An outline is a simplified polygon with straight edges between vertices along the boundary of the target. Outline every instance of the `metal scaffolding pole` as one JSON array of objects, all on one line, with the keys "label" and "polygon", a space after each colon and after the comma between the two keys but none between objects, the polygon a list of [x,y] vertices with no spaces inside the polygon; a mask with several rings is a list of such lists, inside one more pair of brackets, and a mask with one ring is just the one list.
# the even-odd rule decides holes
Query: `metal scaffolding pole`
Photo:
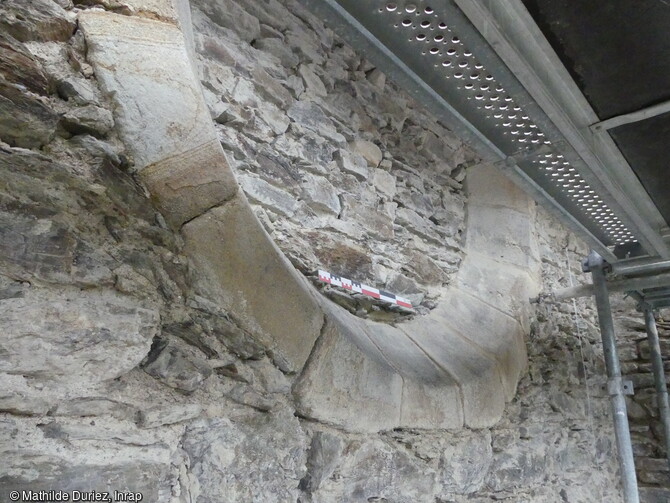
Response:
[{"label": "metal scaffolding pole", "polygon": [[624,385],[617,350],[609,296],[604,268],[607,264],[600,255],[592,251],[587,260],[585,270],[591,273],[596,303],[608,377],[608,390],[610,396],[616,436],[618,455],[624,492],[624,503],[639,503],[639,497],[636,474],[624,392]]},{"label": "metal scaffolding pole", "polygon": [[668,393],[661,353],[657,327],[652,309],[648,306],[644,306],[644,316],[650,350],[650,356],[653,368],[656,389],[660,414],[664,429],[666,448],[666,455],[670,467],[670,407],[668,399]]}]

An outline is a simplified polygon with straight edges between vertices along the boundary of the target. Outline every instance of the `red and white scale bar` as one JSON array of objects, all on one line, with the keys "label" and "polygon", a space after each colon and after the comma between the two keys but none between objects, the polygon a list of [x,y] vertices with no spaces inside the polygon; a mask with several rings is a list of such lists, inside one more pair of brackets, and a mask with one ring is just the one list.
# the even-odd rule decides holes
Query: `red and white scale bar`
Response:
[{"label": "red and white scale bar", "polygon": [[333,275],[325,271],[319,270],[319,279],[320,281],[352,291],[356,293],[360,293],[384,301],[388,303],[397,305],[411,309],[413,307],[410,301],[406,299],[384,291],[379,290],[357,282],[348,279]]}]

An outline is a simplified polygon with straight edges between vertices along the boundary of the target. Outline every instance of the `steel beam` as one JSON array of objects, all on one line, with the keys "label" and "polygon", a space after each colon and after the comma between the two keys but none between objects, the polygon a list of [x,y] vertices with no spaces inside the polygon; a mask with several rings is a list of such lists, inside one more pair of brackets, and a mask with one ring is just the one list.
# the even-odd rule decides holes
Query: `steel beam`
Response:
[{"label": "steel beam", "polygon": [[[653,276],[623,279],[609,282],[608,285],[609,290],[613,292],[638,291],[649,288],[670,287],[670,273]],[[595,292],[594,285],[587,284],[558,290],[549,294],[548,298],[555,301],[564,300],[575,298],[592,296]]]},{"label": "steel beam", "polygon": [[626,407],[621,370],[617,352],[615,335],[608,290],[604,268],[606,263],[597,253],[591,252],[588,259],[587,268],[591,272],[607,371],[609,380],[608,385],[614,422],[618,453],[625,503],[639,503],[639,497],[632,446]]},{"label": "steel beam", "polygon": [[670,468],[670,407],[667,387],[656,322],[654,316],[652,309],[647,306],[644,310],[645,323],[650,351],[650,357],[652,364],[657,395],[659,411],[664,430],[666,447],[666,457]]},{"label": "steel beam", "polygon": [[603,133],[609,130],[623,125],[641,121],[669,112],[670,112],[670,100],[664,102],[629,113],[614,117],[591,125],[590,128],[594,133]]},{"label": "steel beam", "polygon": [[664,260],[654,257],[655,258],[633,259],[619,262],[612,264],[612,271],[615,275],[622,276],[637,276],[647,274],[653,274],[663,272],[670,270],[670,260]]}]

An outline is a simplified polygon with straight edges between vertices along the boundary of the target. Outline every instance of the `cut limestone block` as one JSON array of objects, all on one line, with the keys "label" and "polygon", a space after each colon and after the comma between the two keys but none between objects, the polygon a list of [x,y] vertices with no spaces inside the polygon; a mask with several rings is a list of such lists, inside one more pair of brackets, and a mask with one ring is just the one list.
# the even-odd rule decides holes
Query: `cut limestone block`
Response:
[{"label": "cut limestone block", "polygon": [[120,134],[134,161],[135,167],[168,221],[176,227],[231,198],[239,190],[221,149],[198,83],[193,74],[182,33],[176,25],[139,17],[129,17],[101,11],[87,11],[80,14],[79,21],[86,38],[89,58],[93,65],[102,88],[115,102],[115,118]]},{"label": "cut limestone block", "polygon": [[198,272],[194,280],[198,294],[217,303],[226,311],[232,313],[243,328],[269,345],[276,351],[275,358],[284,358],[290,370],[299,370],[305,362],[322,326],[323,315],[306,281],[290,264],[263,229],[240,192],[235,199],[198,217],[184,225],[182,230],[185,241],[185,250],[195,263]]}]

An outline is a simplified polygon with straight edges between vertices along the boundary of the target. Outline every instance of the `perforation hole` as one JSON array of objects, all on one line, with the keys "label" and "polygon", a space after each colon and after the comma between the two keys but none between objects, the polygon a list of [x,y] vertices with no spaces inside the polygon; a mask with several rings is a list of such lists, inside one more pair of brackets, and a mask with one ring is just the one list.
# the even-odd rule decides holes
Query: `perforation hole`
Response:
[{"label": "perforation hole", "polygon": [[[415,3],[406,4],[390,2],[381,4],[380,12],[384,15],[393,14],[395,26],[412,30],[417,29],[423,32],[408,32],[408,41],[432,43],[419,49],[422,54],[440,55],[444,53],[448,58],[434,60],[433,67],[442,67],[444,78],[461,80],[455,84],[455,88],[466,94],[465,99],[478,101],[476,108],[512,142],[522,149],[543,144],[551,148],[552,143],[540,129],[496,80],[493,75],[487,73],[485,67],[463,42],[461,38],[434,14],[434,8],[426,6],[419,9]],[[563,156],[555,151],[533,161],[546,175],[551,182],[568,197],[614,242],[618,244],[634,241],[634,237]],[[444,43],[444,52],[439,50]],[[435,34],[430,30],[441,30]]]}]

